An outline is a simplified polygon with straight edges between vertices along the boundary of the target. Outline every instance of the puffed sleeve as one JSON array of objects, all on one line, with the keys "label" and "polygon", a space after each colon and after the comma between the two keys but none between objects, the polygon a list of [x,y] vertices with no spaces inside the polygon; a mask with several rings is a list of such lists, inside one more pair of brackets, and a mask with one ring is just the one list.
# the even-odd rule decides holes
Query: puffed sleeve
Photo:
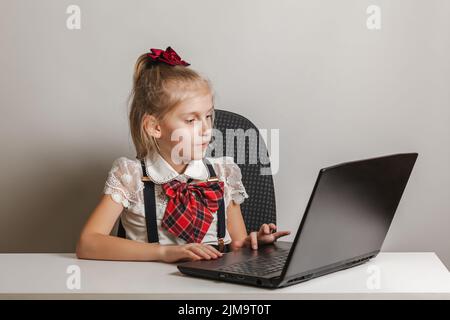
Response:
[{"label": "puffed sleeve", "polygon": [[106,180],[103,191],[104,194],[110,194],[113,200],[127,208],[132,204],[138,202],[138,191],[142,189],[140,177],[140,172],[139,172],[135,162],[125,157],[116,158],[113,163]]},{"label": "puffed sleeve", "polygon": [[221,164],[222,173],[225,179],[226,185],[227,186],[226,191],[228,193],[228,197],[232,199],[237,204],[241,204],[245,199],[249,197],[242,182],[242,177],[240,168],[234,161],[233,157],[227,156],[223,157],[223,161]]}]

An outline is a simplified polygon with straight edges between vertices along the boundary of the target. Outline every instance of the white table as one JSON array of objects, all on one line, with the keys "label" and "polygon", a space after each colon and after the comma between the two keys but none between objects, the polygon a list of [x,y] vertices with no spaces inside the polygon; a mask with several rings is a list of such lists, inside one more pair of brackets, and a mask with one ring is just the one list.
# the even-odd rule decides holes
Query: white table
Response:
[{"label": "white table", "polygon": [[[125,262],[82,260],[77,259],[74,254],[0,254],[0,299],[31,298],[48,299],[46,298],[71,299],[97,298],[134,299],[298,299],[407,299],[413,298],[428,299],[450,299],[450,277],[449,272],[434,252],[425,253],[381,253],[374,259],[363,265],[334,273],[292,286],[280,289],[268,289],[189,277],[180,273],[175,265],[156,262]],[[75,279],[78,273],[81,287],[68,289],[67,278]]]}]

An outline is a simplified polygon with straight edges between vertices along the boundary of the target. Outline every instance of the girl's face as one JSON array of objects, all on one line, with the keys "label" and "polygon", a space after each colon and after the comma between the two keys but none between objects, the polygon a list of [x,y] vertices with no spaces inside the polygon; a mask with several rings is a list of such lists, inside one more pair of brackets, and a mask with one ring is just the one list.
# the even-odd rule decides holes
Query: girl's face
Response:
[{"label": "girl's face", "polygon": [[177,164],[190,162],[190,160],[203,158],[212,135],[212,118],[214,112],[211,93],[192,97],[177,106],[162,119],[158,121],[159,129],[159,137],[157,136],[157,142],[162,153],[170,157],[173,162]]}]

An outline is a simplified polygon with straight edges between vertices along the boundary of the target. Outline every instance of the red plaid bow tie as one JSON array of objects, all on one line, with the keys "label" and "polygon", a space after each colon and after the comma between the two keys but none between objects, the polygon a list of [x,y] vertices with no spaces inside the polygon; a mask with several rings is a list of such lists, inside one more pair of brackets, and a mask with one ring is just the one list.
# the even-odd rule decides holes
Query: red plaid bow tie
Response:
[{"label": "red plaid bow tie", "polygon": [[224,190],[224,185],[223,181],[207,181],[195,183],[184,183],[175,179],[162,185],[165,192],[169,199],[161,224],[166,229],[171,233],[178,237],[183,239],[188,243],[200,243],[205,235],[213,219],[213,212],[217,211],[219,207],[219,201],[223,198]]}]

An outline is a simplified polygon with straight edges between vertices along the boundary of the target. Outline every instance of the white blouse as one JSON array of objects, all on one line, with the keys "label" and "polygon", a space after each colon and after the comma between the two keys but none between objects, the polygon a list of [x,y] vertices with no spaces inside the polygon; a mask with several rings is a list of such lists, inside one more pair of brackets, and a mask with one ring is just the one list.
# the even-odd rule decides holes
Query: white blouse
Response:
[{"label": "white blouse", "polygon": [[[143,191],[145,185],[141,180],[143,174],[140,160],[121,157],[114,160],[103,190],[103,194],[110,194],[113,200],[124,207],[120,217],[126,233],[127,239],[143,242],[148,242],[145,215]],[[159,244],[185,244],[186,241],[173,235],[165,229],[160,226],[168,200],[161,185],[162,184],[174,179],[185,182],[190,178],[198,180],[207,180],[209,176],[209,171],[202,160],[191,160],[182,174],[178,173],[157,151],[145,158],[147,174],[155,184],[157,229],[158,227]],[[248,195],[241,181],[241,172],[239,167],[230,156],[215,158],[206,157],[212,165],[218,178],[224,182],[224,194],[225,206],[227,209],[231,200],[240,205]],[[217,212],[213,212],[213,220],[201,243],[218,245],[217,232]],[[227,229],[223,242],[227,244],[232,241]],[[226,220],[227,215],[225,210]]]}]

